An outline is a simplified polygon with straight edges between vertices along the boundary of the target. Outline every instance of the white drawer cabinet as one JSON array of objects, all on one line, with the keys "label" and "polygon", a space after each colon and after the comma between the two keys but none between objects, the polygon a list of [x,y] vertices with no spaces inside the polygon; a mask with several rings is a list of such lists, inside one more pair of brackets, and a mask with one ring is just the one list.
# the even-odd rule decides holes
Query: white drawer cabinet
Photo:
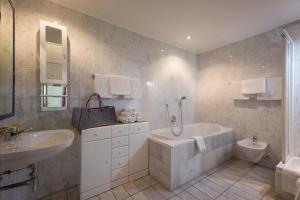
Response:
[{"label": "white drawer cabinet", "polygon": [[82,142],[86,142],[94,140],[106,139],[110,139],[111,137],[111,127],[109,126],[107,127],[93,128],[84,130],[83,129],[81,138]]},{"label": "white drawer cabinet", "polygon": [[[130,130],[135,130],[134,134],[130,132],[129,141],[129,174],[132,174],[137,173],[143,170],[148,169],[148,137],[149,131],[147,131],[146,127],[148,127],[148,123],[144,123],[140,126],[132,125],[133,127],[135,127]],[[137,130],[142,130],[142,132],[138,131],[136,131],[139,126],[141,128]],[[131,127],[132,126],[130,124],[129,127]]]},{"label": "white drawer cabinet", "polygon": [[142,123],[126,124],[87,129],[82,131],[81,140],[81,178],[80,195],[81,199],[87,199],[119,185],[125,183],[129,180],[132,180],[144,176],[148,174],[148,143],[149,125],[146,121]]},{"label": "white drawer cabinet", "polygon": [[140,133],[149,132],[149,123],[145,123],[147,122],[143,123],[139,123],[129,124],[129,134],[135,134]]},{"label": "white drawer cabinet", "polygon": [[112,137],[116,137],[128,135],[128,126],[127,124],[125,125],[118,125],[112,126]]},{"label": "white drawer cabinet", "polygon": [[[95,135],[88,131],[86,135],[82,138],[81,149],[81,183],[80,185],[81,199],[86,199],[96,194],[104,191],[110,189],[110,185],[111,157],[111,139],[100,139],[99,135]],[[102,130],[104,135],[111,129],[107,129],[104,131],[99,128],[99,132],[95,130],[92,131],[100,133]],[[85,131],[82,131],[82,134],[85,134]]]},{"label": "white drawer cabinet", "polygon": [[116,137],[112,139],[112,148],[114,148],[124,146],[128,146],[128,136],[125,136],[121,137]]},{"label": "white drawer cabinet", "polygon": [[124,157],[115,159],[112,160],[112,170],[124,167],[128,165],[128,156]]},{"label": "white drawer cabinet", "polygon": [[126,167],[113,170],[112,173],[112,181],[114,181],[121,178],[128,176],[128,168],[126,165]]},{"label": "white drawer cabinet", "polygon": [[128,146],[123,146],[125,147],[120,147],[112,149],[112,159],[123,157],[128,155]]}]

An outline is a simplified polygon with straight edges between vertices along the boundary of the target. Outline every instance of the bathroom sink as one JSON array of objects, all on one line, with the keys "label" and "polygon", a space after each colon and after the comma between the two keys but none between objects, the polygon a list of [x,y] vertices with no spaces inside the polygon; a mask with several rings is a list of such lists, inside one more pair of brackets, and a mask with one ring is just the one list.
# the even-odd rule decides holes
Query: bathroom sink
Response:
[{"label": "bathroom sink", "polygon": [[30,132],[24,133],[20,135],[14,140],[8,141],[9,142],[0,141],[0,171],[2,171],[21,168],[47,158],[56,154],[62,151],[71,145],[73,141],[74,137],[74,133],[70,130],[64,129],[58,130],[51,130],[34,132]]},{"label": "bathroom sink", "polygon": [[266,152],[268,144],[264,142],[260,141],[258,141],[254,143],[252,139],[246,138],[248,139],[244,139],[237,142],[237,144],[239,148],[243,153],[246,159],[247,160],[252,162],[257,163],[262,159]]}]

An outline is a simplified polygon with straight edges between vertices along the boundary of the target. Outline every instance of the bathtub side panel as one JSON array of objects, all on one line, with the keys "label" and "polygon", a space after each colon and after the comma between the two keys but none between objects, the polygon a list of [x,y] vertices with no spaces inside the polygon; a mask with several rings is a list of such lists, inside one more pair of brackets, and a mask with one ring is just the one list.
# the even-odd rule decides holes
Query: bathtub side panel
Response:
[{"label": "bathtub side panel", "polygon": [[172,148],[171,171],[171,185],[169,189],[173,190],[184,184],[190,180],[200,175],[205,170],[202,164],[203,155],[197,152],[199,151],[193,143],[187,143],[185,144],[176,146]]},{"label": "bathtub side panel", "polygon": [[206,152],[200,152],[194,143],[187,143],[182,145],[174,146],[171,153],[172,154],[171,163],[171,184],[169,188],[173,190],[184,184],[192,179],[209,170],[232,158],[233,154],[234,143],[233,131],[229,131],[221,134],[215,135],[208,137],[204,138],[207,148]]},{"label": "bathtub side panel", "polygon": [[171,149],[169,146],[161,144],[152,140],[149,140],[149,172],[152,177],[153,177],[166,187],[170,189],[171,181]]}]

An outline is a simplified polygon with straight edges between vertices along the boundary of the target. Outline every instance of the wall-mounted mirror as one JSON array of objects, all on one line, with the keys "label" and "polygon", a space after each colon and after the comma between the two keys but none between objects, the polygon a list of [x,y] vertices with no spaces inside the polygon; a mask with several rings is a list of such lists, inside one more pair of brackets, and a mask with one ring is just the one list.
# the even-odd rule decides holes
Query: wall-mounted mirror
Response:
[{"label": "wall-mounted mirror", "polygon": [[14,51],[15,51],[14,47],[15,39],[14,37],[15,25],[14,26],[15,21],[14,17],[15,13],[13,5],[10,0],[0,0],[0,120],[6,118],[13,116],[15,112],[15,74],[14,76],[15,68],[15,55]]}]

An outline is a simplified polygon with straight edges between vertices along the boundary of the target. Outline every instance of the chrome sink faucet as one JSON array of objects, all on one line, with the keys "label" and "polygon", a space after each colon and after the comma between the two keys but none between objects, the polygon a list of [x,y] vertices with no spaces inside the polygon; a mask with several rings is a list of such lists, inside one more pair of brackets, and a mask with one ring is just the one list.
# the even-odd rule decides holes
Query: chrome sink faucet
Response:
[{"label": "chrome sink faucet", "polygon": [[257,136],[253,136],[252,141],[253,139],[253,145],[256,145],[257,141]]},{"label": "chrome sink faucet", "polygon": [[33,128],[32,127],[28,128],[27,128],[20,130],[19,129],[17,126],[13,126],[9,127],[1,127],[0,130],[0,136],[3,135],[4,137],[4,141],[7,142],[11,141],[12,140],[16,139],[17,136],[25,132],[28,132],[33,130]]}]

